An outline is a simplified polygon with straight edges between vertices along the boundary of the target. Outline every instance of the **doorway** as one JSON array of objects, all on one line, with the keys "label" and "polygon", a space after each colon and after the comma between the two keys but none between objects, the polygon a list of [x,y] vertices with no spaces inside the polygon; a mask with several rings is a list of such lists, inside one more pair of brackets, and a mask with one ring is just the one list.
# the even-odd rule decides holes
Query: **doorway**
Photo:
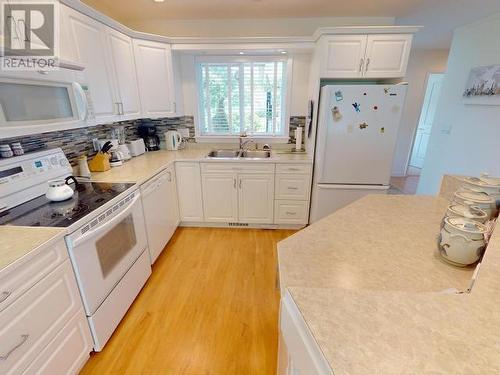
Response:
[{"label": "doorway", "polygon": [[420,170],[422,169],[432,128],[440,94],[444,73],[431,73],[428,77],[426,90],[418,125],[415,137],[408,170],[408,175],[420,175]]}]

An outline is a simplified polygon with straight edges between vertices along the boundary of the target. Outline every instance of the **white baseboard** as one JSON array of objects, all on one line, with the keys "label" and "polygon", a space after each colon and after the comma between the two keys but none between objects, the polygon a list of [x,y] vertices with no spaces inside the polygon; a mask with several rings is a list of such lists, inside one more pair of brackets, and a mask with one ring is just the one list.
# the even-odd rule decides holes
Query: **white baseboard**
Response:
[{"label": "white baseboard", "polygon": [[236,224],[224,222],[219,223],[201,222],[182,222],[178,225],[181,227],[198,227],[221,228],[260,229],[269,229],[276,230],[280,229],[297,230],[304,228],[307,224],[252,224],[240,223]]}]

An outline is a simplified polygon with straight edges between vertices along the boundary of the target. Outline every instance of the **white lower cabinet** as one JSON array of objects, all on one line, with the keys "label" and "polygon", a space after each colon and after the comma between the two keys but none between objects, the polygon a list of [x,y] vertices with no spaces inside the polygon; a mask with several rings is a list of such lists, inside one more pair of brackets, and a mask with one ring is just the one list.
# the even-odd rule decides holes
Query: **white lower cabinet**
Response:
[{"label": "white lower cabinet", "polygon": [[197,162],[176,162],[175,168],[177,184],[180,216],[181,221],[186,222],[204,222],[202,191],[201,184],[200,164]]},{"label": "white lower cabinet", "polygon": [[89,332],[88,323],[83,311],[81,309],[60,332],[56,337],[31,364],[23,374],[52,375],[67,375],[78,374],[80,370],[88,359],[90,348],[92,348],[92,339]]},{"label": "white lower cabinet", "polygon": [[278,368],[278,374],[295,375],[333,375],[333,371],[314,338],[289,292],[285,291],[282,295],[280,313],[280,328]]},{"label": "white lower cabinet", "polygon": [[228,173],[211,173],[202,175],[203,197],[204,217],[207,222],[238,222],[238,208],[237,175],[231,172]]},{"label": "white lower cabinet", "polygon": [[275,224],[292,225],[304,225],[308,223],[309,215],[309,207],[311,187],[312,166],[307,164],[283,164],[276,167],[276,175],[274,221]]},{"label": "white lower cabinet", "polygon": [[[75,316],[83,317],[83,307],[73,271],[69,259],[66,259],[51,272],[23,294],[0,313],[0,374],[22,374],[49,345],[57,346],[68,337],[61,337],[60,334]],[[79,353],[73,356],[68,352],[65,356],[66,363],[73,363],[67,368],[73,368],[77,371],[84,364],[89,353],[92,349],[88,325],[84,325],[81,334],[86,337],[84,347],[79,349]],[[61,341],[54,344],[54,340],[59,336]],[[40,367],[36,366],[35,373]],[[87,355],[81,355],[83,351]],[[45,362],[51,359],[47,358]]]},{"label": "white lower cabinet", "polygon": [[269,224],[273,223],[274,182],[274,175],[270,174],[238,174],[238,183],[239,221],[245,223]]},{"label": "white lower cabinet", "polygon": [[309,206],[308,201],[282,200],[275,200],[274,216],[275,220],[273,221],[277,224],[303,224],[307,223],[308,219]]},{"label": "white lower cabinet", "polygon": [[232,222],[254,224],[273,224],[274,180],[274,164],[224,163],[201,163],[204,216],[206,222]]},{"label": "white lower cabinet", "polygon": [[177,198],[177,191],[175,177],[175,171],[173,167],[169,167],[141,186],[141,193],[143,205],[151,264],[153,264],[160,254],[176,230],[180,220]]}]

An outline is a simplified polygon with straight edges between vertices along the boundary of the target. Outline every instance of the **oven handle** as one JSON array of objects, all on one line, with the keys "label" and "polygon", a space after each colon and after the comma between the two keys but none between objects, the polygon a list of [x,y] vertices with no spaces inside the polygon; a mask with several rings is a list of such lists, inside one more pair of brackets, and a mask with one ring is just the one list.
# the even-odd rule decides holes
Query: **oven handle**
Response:
[{"label": "oven handle", "polygon": [[130,213],[130,208],[133,207],[140,197],[138,193],[129,204],[127,208],[111,219],[103,225],[93,230],[88,231],[87,233],[79,237],[72,241],[73,248],[93,237],[106,230],[124,217]]}]

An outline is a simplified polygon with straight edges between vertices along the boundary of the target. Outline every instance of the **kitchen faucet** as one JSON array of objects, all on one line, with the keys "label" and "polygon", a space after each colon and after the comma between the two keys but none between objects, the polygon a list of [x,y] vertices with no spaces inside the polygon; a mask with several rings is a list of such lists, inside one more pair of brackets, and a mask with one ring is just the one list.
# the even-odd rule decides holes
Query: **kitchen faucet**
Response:
[{"label": "kitchen faucet", "polygon": [[248,136],[246,134],[242,134],[239,138],[239,156],[241,157],[244,151],[245,151],[248,149],[248,145],[252,144],[252,143],[256,144],[255,143],[252,139],[249,139],[244,141],[242,140]]}]

